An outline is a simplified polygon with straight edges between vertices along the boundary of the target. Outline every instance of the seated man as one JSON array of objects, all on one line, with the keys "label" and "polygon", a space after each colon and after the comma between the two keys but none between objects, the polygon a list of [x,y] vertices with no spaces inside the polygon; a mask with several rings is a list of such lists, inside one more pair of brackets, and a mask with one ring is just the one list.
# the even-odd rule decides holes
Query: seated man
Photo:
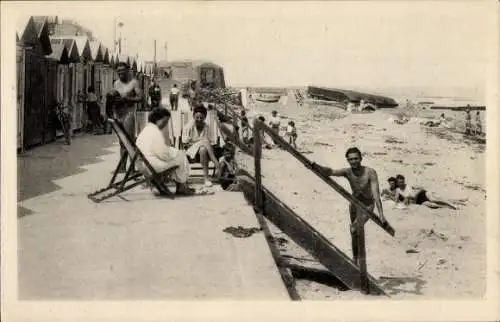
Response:
[{"label": "seated man", "polygon": [[212,137],[210,127],[205,121],[207,115],[207,111],[202,105],[197,105],[193,110],[193,120],[188,123],[184,129],[182,137],[182,140],[188,156],[192,162],[200,162],[203,168],[203,172],[205,180],[205,186],[208,187],[212,186],[212,182],[209,180],[208,169],[209,157],[218,169],[219,164],[214,152],[213,147],[215,143]]},{"label": "seated man", "polygon": [[396,200],[397,181],[395,177],[391,177],[388,179],[389,189],[383,189],[381,196],[385,200],[391,200],[396,201]]},{"label": "seated man", "polygon": [[405,177],[401,175],[396,176],[397,183],[396,196],[396,202],[401,202],[406,205],[411,204],[424,205],[430,208],[440,208],[447,207],[456,210],[457,208],[445,201],[435,198],[429,194],[426,190],[420,187],[411,187],[411,189],[408,187],[405,181]]},{"label": "seated man", "polygon": [[[187,186],[187,182],[189,175],[189,163],[184,151],[181,151],[173,147],[166,145],[162,131],[168,123],[170,118],[170,113],[167,109],[156,107],[152,111],[148,118],[148,123],[141,132],[137,138],[136,145],[140,149],[155,171],[162,172],[177,165],[178,167],[171,176],[176,184],[176,194],[190,195],[194,194],[195,190]],[[137,166],[142,173],[147,172],[147,169],[142,162]]]}]

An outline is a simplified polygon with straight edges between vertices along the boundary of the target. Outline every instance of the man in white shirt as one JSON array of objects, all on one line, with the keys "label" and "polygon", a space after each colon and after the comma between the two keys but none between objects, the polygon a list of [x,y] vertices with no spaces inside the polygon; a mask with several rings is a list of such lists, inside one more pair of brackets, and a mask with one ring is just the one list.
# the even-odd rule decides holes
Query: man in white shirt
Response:
[{"label": "man in white shirt", "polygon": [[[171,176],[176,184],[176,194],[190,195],[194,193],[194,189],[188,187],[187,183],[189,176],[189,163],[184,151],[179,150],[166,144],[163,133],[163,129],[167,126],[170,118],[170,112],[166,109],[159,107],[155,107],[148,118],[148,123],[141,132],[137,139],[136,144],[156,172],[162,172],[177,165],[178,167]],[[141,172],[147,172],[147,168],[141,163],[137,165]]]},{"label": "man in white shirt", "polygon": [[[139,86],[137,79],[131,77],[128,65],[121,61],[117,66],[116,71],[119,78],[114,82],[113,89],[108,97],[113,99],[114,112],[114,116],[119,122],[123,124],[125,130],[131,139],[135,141],[136,136],[135,129],[135,114],[136,104],[142,100],[142,92]],[[126,149],[121,145],[121,156],[127,154]],[[118,171],[125,172],[126,168],[126,164],[124,161],[122,168]]]},{"label": "man in white shirt", "polygon": [[170,102],[171,110],[173,111],[177,110],[178,106],[179,96],[179,89],[177,88],[177,84],[174,84],[170,91]]}]

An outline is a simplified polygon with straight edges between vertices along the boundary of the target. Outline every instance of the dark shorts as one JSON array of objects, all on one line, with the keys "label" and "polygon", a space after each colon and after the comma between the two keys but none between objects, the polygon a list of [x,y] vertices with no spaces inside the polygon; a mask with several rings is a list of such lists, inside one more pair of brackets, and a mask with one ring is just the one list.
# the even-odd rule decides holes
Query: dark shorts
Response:
[{"label": "dark shorts", "polygon": [[415,203],[418,205],[420,205],[429,200],[426,194],[427,192],[425,190],[421,190],[420,193],[419,191],[415,197]]},{"label": "dark shorts", "polygon": [[[356,208],[354,204],[350,204],[349,207],[349,209],[351,221],[352,224],[355,220],[357,215],[356,210]],[[369,209],[373,211],[375,204],[374,200],[360,200],[362,204],[363,204]]]}]

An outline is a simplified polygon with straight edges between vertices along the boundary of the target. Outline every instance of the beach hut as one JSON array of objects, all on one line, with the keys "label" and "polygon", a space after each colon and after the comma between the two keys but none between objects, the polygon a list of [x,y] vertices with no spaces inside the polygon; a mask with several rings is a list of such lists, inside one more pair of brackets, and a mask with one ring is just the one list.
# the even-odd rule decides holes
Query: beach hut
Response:
[{"label": "beach hut", "polygon": [[[46,20],[42,17],[30,17],[25,26],[20,37],[16,51],[18,85],[18,127],[19,125],[18,138],[19,144],[22,148],[26,148],[36,145],[43,144],[51,139],[51,133],[50,114],[48,97],[55,86],[55,82],[53,79],[54,84],[48,84],[48,73],[51,64],[45,56],[52,54],[52,49],[49,37]],[[20,132],[22,128],[22,136]]]},{"label": "beach hut", "polygon": [[170,62],[162,61],[158,62],[158,76],[171,79],[173,83],[181,84],[182,91],[187,90],[188,85],[195,81],[197,89],[204,88],[225,88],[225,81],[223,68],[215,63],[207,61],[195,60],[186,60],[182,61],[174,61]]},{"label": "beach hut", "polygon": [[91,52],[91,60],[89,63],[90,75],[90,79],[89,86],[92,85],[95,89],[97,97],[100,98],[102,97],[102,86],[101,88],[102,81],[104,54],[103,56],[102,47],[100,41],[96,40],[90,40],[89,44]]},{"label": "beach hut", "polygon": [[61,103],[65,101],[65,96],[66,88],[69,84],[68,78],[69,62],[69,58],[68,51],[63,43],[57,44],[51,44],[52,48],[52,54],[47,56],[48,59],[53,60],[57,62],[56,92],[55,97],[56,101]]},{"label": "beach hut", "polygon": [[50,39],[52,46],[56,46],[63,45],[66,49],[68,56],[68,64],[66,69],[64,66],[59,66],[66,72],[64,84],[63,97],[62,101],[66,104],[73,107],[76,103],[76,93],[77,93],[75,81],[76,77],[76,69],[75,64],[79,63],[80,59],[76,45],[75,39],[64,38],[50,37]]},{"label": "beach hut", "polygon": [[137,75],[138,70],[137,59],[135,57],[131,56],[129,59],[130,65],[129,65],[132,72],[133,72],[134,76]]},{"label": "beach hut", "polygon": [[24,112],[25,90],[25,66],[24,62],[25,60],[24,53],[24,49],[17,40],[16,45],[16,70],[17,92],[17,142],[17,147],[18,151],[22,151],[24,146],[23,145],[24,128],[23,124]]},{"label": "beach hut", "polygon": [[101,85],[103,96],[111,90],[113,86],[113,69],[112,65],[113,63],[111,57],[112,59],[109,49],[106,47],[102,47],[103,49],[103,60],[102,77],[102,81]]},{"label": "beach hut", "polygon": [[81,130],[86,123],[86,116],[84,112],[84,103],[85,93],[90,83],[90,69],[88,64],[92,59],[89,41],[88,37],[84,36],[54,36],[53,39],[62,39],[66,42],[70,42],[73,41],[78,55],[78,60],[74,63],[72,72],[73,74],[72,85],[73,93],[72,97],[73,105],[73,122],[72,126],[74,130]]},{"label": "beach hut", "polygon": [[120,62],[124,62],[128,64],[130,67],[130,57],[127,55],[121,54],[117,54],[115,60],[115,64]]}]

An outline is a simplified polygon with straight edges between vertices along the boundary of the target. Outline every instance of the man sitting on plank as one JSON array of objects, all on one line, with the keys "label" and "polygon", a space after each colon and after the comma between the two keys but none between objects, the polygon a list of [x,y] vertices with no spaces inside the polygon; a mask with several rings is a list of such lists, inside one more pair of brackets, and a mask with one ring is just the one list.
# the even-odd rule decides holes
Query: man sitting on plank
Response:
[{"label": "man sitting on plank", "polygon": [[[362,157],[360,150],[356,147],[352,147],[347,150],[345,155],[350,167],[336,170],[313,163],[313,168],[315,168],[327,176],[335,176],[344,177],[349,181],[352,191],[353,196],[366,206],[369,210],[373,211],[376,206],[381,222],[386,222],[383,212],[382,202],[380,197],[378,177],[376,171],[372,168],[361,165]],[[351,229],[351,237],[354,261],[357,262],[358,258],[357,243],[357,232]],[[357,217],[357,210],[355,204],[350,204],[349,209],[351,223],[354,223]]]},{"label": "man sitting on plank", "polygon": [[208,187],[212,186],[212,182],[209,180],[208,169],[209,157],[218,169],[219,164],[214,152],[213,147],[215,144],[214,138],[212,137],[210,128],[205,120],[207,116],[207,109],[201,105],[197,105],[193,110],[193,120],[186,125],[182,138],[183,143],[189,157],[193,160],[202,164],[205,181],[205,186]]},{"label": "man sitting on plank", "polygon": [[[155,107],[152,111],[148,118],[148,123],[141,132],[138,137],[136,143],[137,147],[141,150],[145,157],[154,169],[158,172],[162,172],[177,165],[178,167],[171,176],[176,185],[176,194],[191,195],[195,193],[194,189],[188,187],[187,182],[189,175],[189,163],[184,151],[179,150],[173,147],[166,145],[162,131],[168,123],[171,115],[168,110],[160,107]],[[148,171],[141,162],[138,166],[141,172]]]}]

